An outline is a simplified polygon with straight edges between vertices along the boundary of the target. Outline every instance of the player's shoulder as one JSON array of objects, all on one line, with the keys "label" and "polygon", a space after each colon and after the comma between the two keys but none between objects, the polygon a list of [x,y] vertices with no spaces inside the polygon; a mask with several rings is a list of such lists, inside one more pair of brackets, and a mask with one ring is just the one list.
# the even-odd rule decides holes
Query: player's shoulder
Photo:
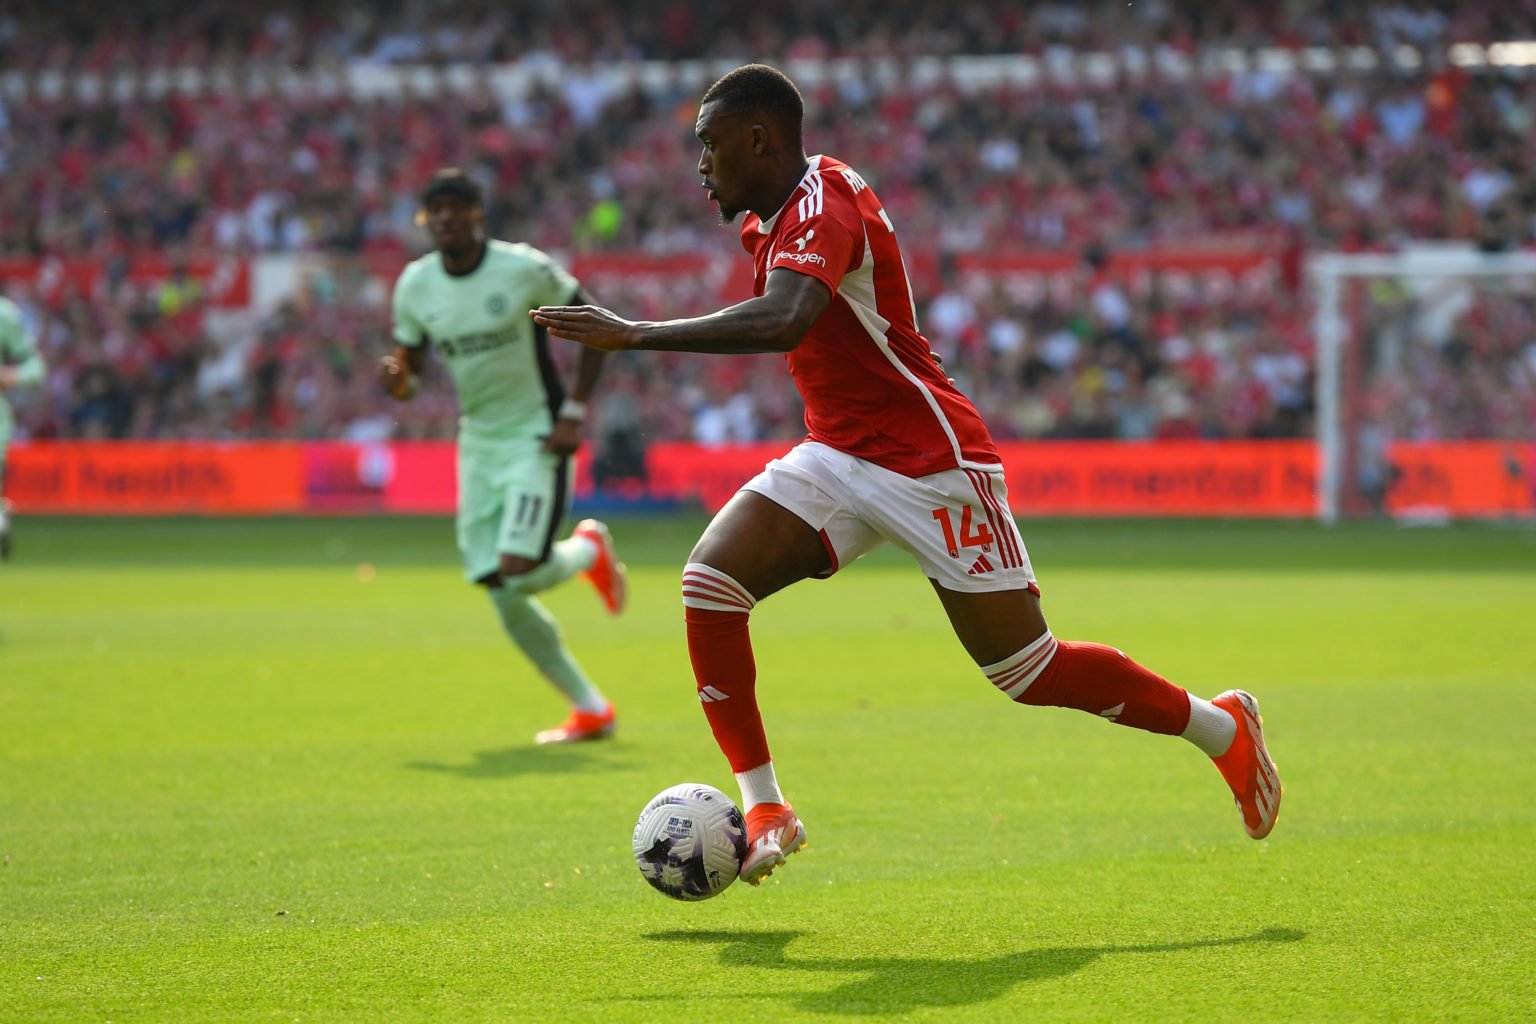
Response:
[{"label": "player's shoulder", "polygon": [[441,271],[441,253],[433,250],[407,263],[397,278],[396,287],[397,291],[407,289],[437,272]]},{"label": "player's shoulder", "polygon": [[527,243],[493,239],[487,242],[487,259],[497,264],[515,267],[544,267],[556,264],[554,258],[544,251]]},{"label": "player's shoulder", "polygon": [[520,279],[538,281],[563,281],[571,274],[556,257],[545,251],[527,243],[493,240],[488,243],[487,258],[496,273],[510,275]]},{"label": "player's shoulder", "polygon": [[857,194],[868,187],[863,178],[844,162],[822,153],[810,158],[811,164],[796,191],[790,198],[775,227],[779,231],[795,231],[801,223],[824,215],[842,223],[857,234],[862,219]]},{"label": "player's shoulder", "polygon": [[817,164],[814,171],[820,175],[822,189],[830,188],[834,194],[847,197],[855,196],[869,187],[864,178],[852,167],[844,161],[822,153],[816,158]]}]

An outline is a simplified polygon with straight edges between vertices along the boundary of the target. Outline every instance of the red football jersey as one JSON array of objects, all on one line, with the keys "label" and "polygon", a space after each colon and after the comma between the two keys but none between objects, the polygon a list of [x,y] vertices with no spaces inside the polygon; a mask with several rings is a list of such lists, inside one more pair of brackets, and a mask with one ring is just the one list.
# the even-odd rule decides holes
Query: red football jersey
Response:
[{"label": "red football jersey", "polygon": [[786,359],[804,403],[809,438],[912,478],[959,467],[995,467],[1001,462],[981,415],[932,360],[929,342],[918,331],[911,289],[894,230],[878,199],[859,175],[844,163],[823,155],[811,157],[808,171],[781,210],[766,221],[749,212],[742,229],[742,243],[754,259],[756,295],[763,295],[770,270],[784,268],[815,277],[833,292],[832,302]]}]

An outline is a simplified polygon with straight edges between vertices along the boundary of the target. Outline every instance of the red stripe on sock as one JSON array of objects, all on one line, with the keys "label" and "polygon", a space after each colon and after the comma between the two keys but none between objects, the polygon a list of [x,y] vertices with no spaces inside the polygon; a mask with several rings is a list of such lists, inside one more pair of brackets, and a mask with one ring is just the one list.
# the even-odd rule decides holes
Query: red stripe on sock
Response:
[{"label": "red stripe on sock", "polygon": [[1024,663],[989,678],[1000,689],[1005,689],[1032,671],[1056,651],[1058,644],[1053,643],[1046,645],[1029,657]]},{"label": "red stripe on sock", "polygon": [[683,589],[685,597],[691,592],[726,603],[736,605],[744,609],[750,609],[751,605],[739,592],[710,578],[690,573],[683,576]]}]

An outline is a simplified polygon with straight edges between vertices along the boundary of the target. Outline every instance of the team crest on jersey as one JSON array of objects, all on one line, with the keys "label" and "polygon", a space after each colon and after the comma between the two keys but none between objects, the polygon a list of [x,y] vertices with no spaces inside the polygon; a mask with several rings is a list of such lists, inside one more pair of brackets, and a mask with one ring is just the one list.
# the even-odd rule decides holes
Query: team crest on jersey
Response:
[{"label": "team crest on jersey", "polygon": [[489,296],[486,300],[485,307],[487,312],[494,316],[501,316],[506,313],[508,306],[508,301],[505,295],[498,293]]}]

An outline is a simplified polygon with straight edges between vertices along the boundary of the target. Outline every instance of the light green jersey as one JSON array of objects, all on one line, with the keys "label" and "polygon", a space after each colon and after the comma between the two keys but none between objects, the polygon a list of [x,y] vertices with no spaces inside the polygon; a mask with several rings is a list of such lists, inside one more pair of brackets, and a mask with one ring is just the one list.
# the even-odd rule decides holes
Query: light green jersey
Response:
[{"label": "light green jersey", "polygon": [[491,240],[477,269],[457,277],[444,270],[440,253],[433,252],[410,263],[398,278],[393,296],[394,339],[404,346],[415,347],[430,341],[447,366],[460,398],[460,442],[494,442],[548,435],[565,390],[548,349],[546,332],[532,323],[527,311],[541,305],[568,305],[578,293],[578,281],[541,251],[523,244]]},{"label": "light green jersey", "polygon": [[[0,366],[10,366],[16,375],[15,384],[19,386],[34,385],[43,381],[45,368],[34,341],[26,331],[19,307],[9,299],[0,296]],[[4,390],[0,390],[0,458],[9,442],[13,426],[13,415]]]}]

